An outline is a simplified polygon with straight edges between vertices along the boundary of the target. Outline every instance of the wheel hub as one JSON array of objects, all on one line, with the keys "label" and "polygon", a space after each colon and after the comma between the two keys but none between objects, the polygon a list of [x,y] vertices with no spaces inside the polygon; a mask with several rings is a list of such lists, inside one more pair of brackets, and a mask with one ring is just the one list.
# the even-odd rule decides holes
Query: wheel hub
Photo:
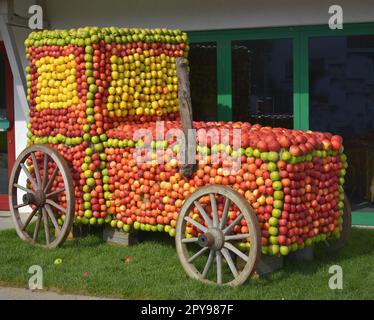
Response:
[{"label": "wheel hub", "polygon": [[206,233],[199,235],[198,240],[198,244],[202,247],[208,247],[211,249],[215,250],[219,250],[223,247],[225,240],[223,232],[220,229],[216,228],[210,228]]},{"label": "wheel hub", "polygon": [[38,190],[34,192],[36,193],[27,193],[23,195],[22,200],[24,204],[33,204],[39,207],[43,206],[45,203],[46,198],[44,192],[40,190]]}]

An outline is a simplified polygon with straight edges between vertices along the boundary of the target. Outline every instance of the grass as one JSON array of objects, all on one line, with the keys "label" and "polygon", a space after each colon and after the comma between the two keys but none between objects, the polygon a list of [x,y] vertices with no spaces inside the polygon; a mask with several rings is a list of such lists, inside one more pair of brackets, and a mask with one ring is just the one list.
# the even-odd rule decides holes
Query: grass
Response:
[{"label": "grass", "polygon": [[[374,230],[353,229],[349,244],[339,255],[328,255],[320,246],[315,253],[315,260],[311,262],[297,262],[286,259],[284,268],[265,278],[251,280],[244,285],[236,288],[220,287],[205,284],[188,278],[179,263],[173,240],[165,236],[147,235],[146,240],[135,246],[129,247],[122,247],[105,244],[98,235],[91,235],[85,238],[68,241],[59,249],[48,250],[32,246],[20,240],[14,230],[0,231],[0,284],[6,286],[15,286],[26,287],[30,276],[28,270],[31,265],[41,265],[44,272],[44,288],[59,291],[100,296],[139,299],[309,299],[374,299]],[[344,284],[343,290],[331,290],[328,286],[330,275],[328,271],[330,266],[337,264],[343,268]],[[57,266],[53,263],[56,258],[63,258],[63,263]],[[127,264],[123,261],[127,258]]]}]

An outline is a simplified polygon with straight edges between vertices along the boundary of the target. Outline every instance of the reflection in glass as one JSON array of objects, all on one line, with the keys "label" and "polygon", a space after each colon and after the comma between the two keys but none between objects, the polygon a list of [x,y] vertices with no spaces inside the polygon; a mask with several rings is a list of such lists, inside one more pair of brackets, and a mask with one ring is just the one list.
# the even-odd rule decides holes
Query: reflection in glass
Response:
[{"label": "reflection in glass", "polygon": [[312,38],[309,43],[310,71],[310,126],[311,130],[328,131],[343,136],[345,151],[348,157],[349,166],[346,180],[345,189],[354,205],[354,209],[374,207],[370,202],[374,200],[374,61],[374,36],[340,36],[338,37],[328,37]]},{"label": "reflection in glass", "polygon": [[193,111],[193,118],[197,121],[217,121],[217,48],[215,43],[195,43],[190,45],[189,59],[190,71],[189,79],[190,77],[191,96]]},{"label": "reflection in glass", "polygon": [[292,51],[292,39],[278,39],[276,40],[262,40],[236,41],[232,42],[232,77],[233,99],[233,116],[234,120],[243,121],[276,127],[280,127],[293,128],[293,74]]}]

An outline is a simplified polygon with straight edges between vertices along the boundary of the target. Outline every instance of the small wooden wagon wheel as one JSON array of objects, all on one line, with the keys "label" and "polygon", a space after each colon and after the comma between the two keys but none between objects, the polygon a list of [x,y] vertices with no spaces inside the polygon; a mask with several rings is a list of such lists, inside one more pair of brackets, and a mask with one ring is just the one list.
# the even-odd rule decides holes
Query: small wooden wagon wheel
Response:
[{"label": "small wooden wagon wheel", "polygon": [[339,239],[337,239],[329,241],[325,241],[326,249],[329,253],[334,253],[342,249],[346,244],[348,240],[350,233],[352,225],[352,220],[351,209],[349,201],[347,196],[346,193],[344,199],[343,220],[341,232],[341,235]]},{"label": "small wooden wagon wheel", "polygon": [[[17,159],[13,167],[9,183],[9,205],[17,233],[21,239],[36,245],[40,245],[49,248],[54,248],[62,244],[66,239],[71,229],[73,223],[75,208],[74,191],[73,182],[69,167],[66,161],[56,150],[44,145],[32,145],[23,151]],[[44,228],[45,238],[40,235],[40,230]],[[57,219],[64,215],[64,219],[60,219],[60,226]],[[25,179],[20,178],[23,173]],[[33,228],[33,222],[35,219],[35,225]]]},{"label": "small wooden wagon wheel", "polygon": [[[259,260],[261,252],[261,238],[257,218],[248,201],[241,195],[230,187],[219,185],[208,185],[198,189],[186,200],[181,209],[178,219],[176,229],[176,247],[179,258],[182,265],[187,274],[192,278],[209,283],[224,284],[232,286],[237,286],[243,284],[250,276],[255,269],[256,263]],[[250,251],[246,254],[233,245],[233,241],[241,241],[249,238],[250,242]],[[234,234],[233,229],[242,223],[244,219],[248,228],[248,233],[242,234]],[[199,231],[199,235],[194,237],[186,238],[186,232],[187,222],[190,226],[194,226]],[[209,206],[211,210],[212,219],[208,214],[199,201],[203,197],[210,200]],[[239,212],[240,212],[233,221],[228,216],[229,210],[231,205],[235,205]],[[206,226],[190,217],[190,213],[195,209],[199,213],[200,219],[204,220]],[[223,207],[221,218],[219,216],[216,197],[222,197]],[[196,259],[208,255],[207,261],[203,263],[199,270],[195,264]],[[245,263],[243,270],[238,270],[235,263],[236,258],[242,259]],[[195,246],[198,251],[191,255],[188,246]]]}]

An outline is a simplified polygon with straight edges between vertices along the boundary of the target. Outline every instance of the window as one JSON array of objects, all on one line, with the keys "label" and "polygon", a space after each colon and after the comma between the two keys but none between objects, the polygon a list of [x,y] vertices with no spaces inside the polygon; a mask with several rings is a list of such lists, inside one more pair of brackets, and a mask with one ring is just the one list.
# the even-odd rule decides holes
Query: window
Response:
[{"label": "window", "polygon": [[311,130],[326,131],[343,136],[345,151],[348,158],[349,166],[346,178],[345,189],[354,209],[369,208],[372,195],[371,187],[374,188],[374,35],[370,36],[353,36],[319,37],[310,38],[309,45],[309,53],[310,87],[309,91],[310,103],[310,126]]},{"label": "window", "polygon": [[259,123],[266,126],[293,128],[293,60],[292,39],[278,39],[276,40],[266,40],[232,41],[232,76],[233,120],[242,121],[248,121],[252,123]]},{"label": "window", "polygon": [[217,47],[215,43],[193,43],[190,47],[189,57],[190,69],[190,80],[191,96],[194,120],[199,121],[216,121],[217,117]]}]

